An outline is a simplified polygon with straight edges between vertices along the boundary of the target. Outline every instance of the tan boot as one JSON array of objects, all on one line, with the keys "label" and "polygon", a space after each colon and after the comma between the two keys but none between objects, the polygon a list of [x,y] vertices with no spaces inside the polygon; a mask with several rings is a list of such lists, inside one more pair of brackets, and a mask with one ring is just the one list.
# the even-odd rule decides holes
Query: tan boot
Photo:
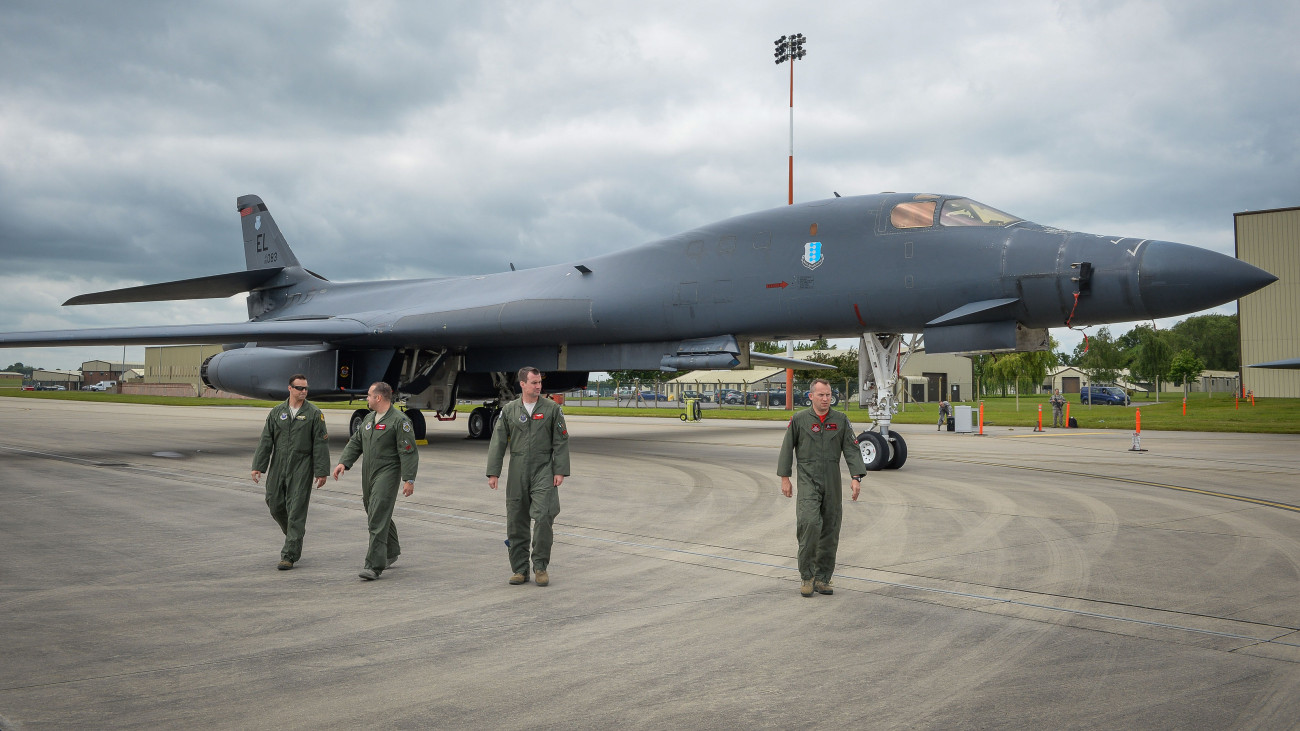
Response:
[{"label": "tan boot", "polygon": [[814,590],[820,594],[829,595],[833,594],[832,582],[825,582],[818,580],[814,580]]},{"label": "tan boot", "polygon": [[549,583],[549,576],[547,571],[543,570],[535,571],[535,582],[537,586],[547,586]]},{"label": "tan boot", "polygon": [[509,584],[514,585],[521,585],[527,582],[527,575],[520,573],[516,573],[511,576],[509,580]]},{"label": "tan boot", "polygon": [[814,581],[810,579],[808,580],[802,580],[800,592],[804,598],[812,597],[814,592]]}]

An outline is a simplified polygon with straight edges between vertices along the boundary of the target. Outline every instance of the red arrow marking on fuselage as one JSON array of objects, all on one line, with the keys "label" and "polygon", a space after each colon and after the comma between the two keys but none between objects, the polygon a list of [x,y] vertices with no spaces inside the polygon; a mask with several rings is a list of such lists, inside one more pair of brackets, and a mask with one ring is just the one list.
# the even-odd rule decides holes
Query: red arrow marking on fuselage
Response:
[{"label": "red arrow marking on fuselage", "polygon": [[778,283],[768,283],[765,288],[781,288],[783,289],[789,286],[788,282],[783,281]]}]

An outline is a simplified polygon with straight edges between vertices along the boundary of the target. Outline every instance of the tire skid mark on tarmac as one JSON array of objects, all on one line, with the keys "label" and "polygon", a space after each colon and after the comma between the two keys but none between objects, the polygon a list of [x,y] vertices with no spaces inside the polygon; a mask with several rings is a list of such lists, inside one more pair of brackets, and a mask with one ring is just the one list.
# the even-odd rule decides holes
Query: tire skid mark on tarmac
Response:
[{"label": "tire skid mark on tarmac", "polygon": [[1030,465],[1022,465],[953,458],[928,457],[930,460],[1050,473],[1099,480],[1111,481],[1167,489],[1206,496],[1245,502],[1266,507],[1270,507],[1300,513],[1300,505],[1287,503],[1231,493],[1221,492],[1133,478]]},{"label": "tire skid mark on tarmac", "polygon": [[[1023,595],[1066,599],[1119,608],[1136,608],[1163,614],[1217,620],[1274,631],[1272,637],[1263,637],[1130,617],[1096,611],[1050,605],[1045,603],[939,587],[853,575],[839,570],[833,576],[837,579],[952,598],[971,599],[995,605],[1014,606],[1126,624],[1131,624],[1241,641],[1256,645],[1272,645],[1300,648],[1299,628],[1260,622],[1078,597],[1073,597],[1013,588],[1006,589]],[[566,538],[607,545],[612,548],[656,552],[710,561],[738,564],[737,570],[744,566],[794,572],[792,556],[765,554],[722,546],[697,544],[677,539],[634,535],[610,529],[578,527],[580,529],[681,544],[691,548],[679,548],[637,540],[601,537],[567,530],[555,530],[556,539]],[[232,489],[251,494],[260,492],[234,479],[206,473],[132,465],[106,464],[80,458],[0,445],[0,450],[80,464],[89,467],[146,474],[175,480],[185,479],[220,489]],[[504,528],[504,519],[496,514],[490,519],[399,505],[397,509],[409,517],[437,522],[489,525],[496,531]],[[726,551],[751,556],[778,556],[787,562],[780,563],[709,553],[709,549]],[[338,492],[339,496],[321,496],[332,502],[346,502],[351,509],[360,509],[356,495]],[[947,460],[1003,467],[1018,467],[970,460]],[[982,608],[960,607],[946,604],[942,606],[965,611],[986,611]],[[711,568],[720,568],[706,563],[697,563],[688,559],[684,563]],[[1101,477],[1142,484],[1161,485],[1144,481]],[[1024,468],[1042,471],[1063,472],[1049,468]],[[938,579],[949,584],[966,583],[947,579]],[[851,567],[871,571],[879,570],[869,567]],[[231,661],[224,660],[201,664],[214,664]],[[421,504],[425,507],[443,508],[435,505]],[[478,512],[457,509],[461,512]]]}]

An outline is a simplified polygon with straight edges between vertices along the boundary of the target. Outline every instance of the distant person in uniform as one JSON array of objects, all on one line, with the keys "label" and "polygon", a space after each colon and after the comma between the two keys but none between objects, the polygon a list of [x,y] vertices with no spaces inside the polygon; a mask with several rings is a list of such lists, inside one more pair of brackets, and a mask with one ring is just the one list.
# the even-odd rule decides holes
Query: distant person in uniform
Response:
[{"label": "distant person in uniform", "polygon": [[[489,487],[496,491],[507,449],[510,454],[509,472],[506,487],[507,533],[512,574],[507,583],[520,585],[527,582],[531,563],[536,585],[549,585],[548,569],[553,541],[553,521],[560,511],[558,488],[570,471],[567,430],[561,408],[553,400],[541,398],[542,376],[538,369],[526,366],[517,372],[522,396],[504,406],[493,432],[489,447],[486,473]],[[532,525],[530,554],[530,520]]]},{"label": "distant person in uniform", "polygon": [[951,404],[946,400],[941,400],[938,407],[938,426],[937,430],[941,431],[945,429],[947,424],[948,419],[951,413]]},{"label": "distant person in uniform", "polygon": [[832,580],[837,552],[842,515],[841,456],[847,461],[851,475],[852,500],[859,498],[861,478],[867,470],[846,414],[830,410],[832,393],[829,381],[815,378],[811,385],[810,396],[812,406],[795,414],[788,424],[778,461],[777,474],[781,479],[781,493],[792,498],[791,477],[796,456],[798,471],[798,496],[796,504],[796,532],[798,543],[798,563],[801,580],[801,596],[810,598],[815,592],[828,595],[833,594]]},{"label": "distant person in uniform", "polygon": [[287,401],[273,407],[267,417],[253,458],[251,478],[258,485],[262,476],[266,472],[265,499],[271,515],[286,536],[277,569],[289,570],[300,560],[311,491],[324,485],[329,469],[328,433],[323,414],[307,400],[308,380],[304,374],[290,376]]},{"label": "distant person in uniform", "polygon": [[1059,389],[1055,389],[1049,402],[1052,408],[1053,418],[1053,423],[1053,428],[1065,426],[1063,411],[1065,403],[1065,399],[1060,393]]},{"label": "distant person in uniform", "polygon": [[367,403],[371,410],[351,437],[333,471],[335,481],[363,455],[362,500],[367,516],[369,539],[364,565],[358,575],[367,581],[377,579],[401,554],[397,531],[392,518],[399,486],[403,495],[408,497],[413,494],[418,461],[414,432],[409,418],[392,404],[393,390],[386,382],[375,382],[367,391]]}]

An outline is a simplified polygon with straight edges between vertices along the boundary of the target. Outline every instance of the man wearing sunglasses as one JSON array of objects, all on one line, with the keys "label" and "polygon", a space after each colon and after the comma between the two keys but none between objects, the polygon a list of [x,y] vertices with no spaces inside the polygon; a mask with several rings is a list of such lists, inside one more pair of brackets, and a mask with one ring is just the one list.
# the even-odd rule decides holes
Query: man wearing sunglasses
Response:
[{"label": "man wearing sunglasses", "polygon": [[308,382],[305,375],[295,374],[289,380],[288,399],[270,410],[253,460],[251,477],[256,485],[266,472],[266,500],[272,516],[286,536],[277,569],[288,570],[300,559],[311,490],[325,484],[330,464],[327,429],[323,414],[307,400]]}]

